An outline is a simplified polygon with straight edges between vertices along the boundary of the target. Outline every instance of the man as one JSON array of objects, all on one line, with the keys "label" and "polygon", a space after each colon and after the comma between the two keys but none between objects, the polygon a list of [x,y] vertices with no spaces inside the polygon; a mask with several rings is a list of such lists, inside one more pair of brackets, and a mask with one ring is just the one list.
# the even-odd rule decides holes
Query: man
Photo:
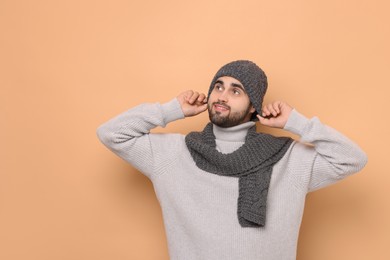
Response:
[{"label": "man", "polygon": [[[250,259],[278,260],[295,259],[298,234],[307,193],[333,183],[363,168],[367,160],[365,153],[356,145],[338,132],[322,124],[317,117],[308,119],[284,102],[279,101],[263,106],[262,102],[267,88],[267,79],[263,71],[252,61],[240,60],[226,64],[214,76],[207,96],[193,91],[185,91],[166,104],[143,104],[121,114],[99,127],[98,136],[107,147],[134,166],[151,180],[162,209],[171,259],[185,260],[190,259],[205,260]],[[192,132],[185,136],[180,134],[151,134],[150,130],[158,126],[163,126],[175,120],[200,114],[208,109],[210,121],[202,132]],[[295,141],[290,138],[257,133],[254,125],[258,119],[262,125],[284,129],[300,136],[300,141]]]}]

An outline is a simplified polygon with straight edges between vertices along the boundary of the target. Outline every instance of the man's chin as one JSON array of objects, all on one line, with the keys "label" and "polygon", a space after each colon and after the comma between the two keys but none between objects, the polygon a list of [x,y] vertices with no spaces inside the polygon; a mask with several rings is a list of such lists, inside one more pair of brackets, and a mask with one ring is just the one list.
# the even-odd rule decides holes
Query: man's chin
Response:
[{"label": "man's chin", "polygon": [[216,111],[213,109],[209,107],[208,112],[209,116],[209,120],[214,124],[220,127],[226,128],[228,127],[232,127],[243,123],[247,121],[245,116],[248,116],[249,111],[249,107],[247,112],[239,113],[230,113],[231,111],[230,110],[225,113],[220,111]]},{"label": "man's chin", "polygon": [[220,114],[216,113],[215,114],[209,115],[209,118],[212,123],[220,127],[229,127],[229,121],[227,116],[221,116]]}]

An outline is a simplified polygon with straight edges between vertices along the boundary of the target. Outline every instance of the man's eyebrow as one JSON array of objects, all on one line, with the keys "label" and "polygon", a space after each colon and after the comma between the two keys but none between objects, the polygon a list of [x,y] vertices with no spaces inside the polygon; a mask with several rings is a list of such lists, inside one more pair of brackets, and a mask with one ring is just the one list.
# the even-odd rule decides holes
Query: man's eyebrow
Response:
[{"label": "man's eyebrow", "polygon": [[246,93],[245,89],[244,88],[241,84],[236,83],[232,83],[231,86],[239,88],[245,93]]}]

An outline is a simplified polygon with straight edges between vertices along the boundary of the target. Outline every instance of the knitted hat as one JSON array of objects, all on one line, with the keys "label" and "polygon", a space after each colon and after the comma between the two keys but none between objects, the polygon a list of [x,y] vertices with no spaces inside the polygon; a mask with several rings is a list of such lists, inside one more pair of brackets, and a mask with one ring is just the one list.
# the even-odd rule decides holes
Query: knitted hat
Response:
[{"label": "knitted hat", "polygon": [[256,112],[253,113],[251,120],[256,121],[258,120],[256,116],[261,111],[262,107],[263,98],[266,92],[268,84],[266,76],[262,69],[258,67],[255,63],[247,60],[237,60],[229,63],[220,68],[212,80],[208,94],[209,97],[218,78],[225,76],[229,76],[234,78],[242,83]]}]

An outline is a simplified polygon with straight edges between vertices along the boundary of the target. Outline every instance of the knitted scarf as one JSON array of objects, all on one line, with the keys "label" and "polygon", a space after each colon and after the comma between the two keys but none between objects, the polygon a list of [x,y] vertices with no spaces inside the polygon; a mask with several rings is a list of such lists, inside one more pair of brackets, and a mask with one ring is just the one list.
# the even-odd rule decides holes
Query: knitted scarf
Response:
[{"label": "knitted scarf", "polygon": [[223,154],[216,150],[216,143],[212,123],[208,123],[202,132],[191,132],[185,138],[186,144],[194,161],[199,168],[210,173],[226,176],[239,178],[239,191],[237,212],[239,224],[243,227],[263,227],[265,223],[267,197],[273,165],[281,159],[288,149],[293,140],[288,137],[277,137],[267,134],[257,133],[255,125],[248,130],[246,138],[245,144],[231,154]]}]

